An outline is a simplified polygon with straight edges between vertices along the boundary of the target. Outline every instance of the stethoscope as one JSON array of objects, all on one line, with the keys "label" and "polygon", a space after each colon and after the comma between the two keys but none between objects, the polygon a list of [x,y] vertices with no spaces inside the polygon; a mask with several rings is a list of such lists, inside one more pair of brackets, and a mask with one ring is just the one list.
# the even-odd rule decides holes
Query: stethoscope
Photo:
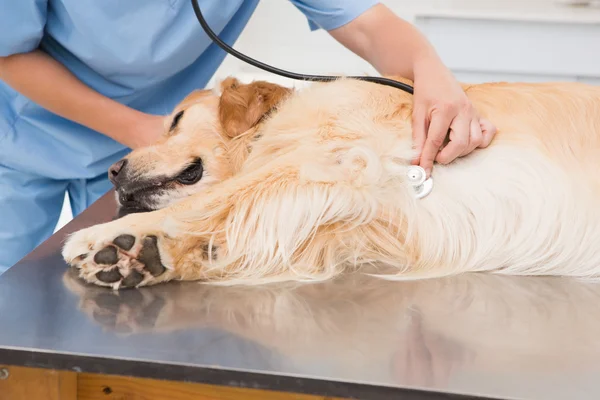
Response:
[{"label": "stethoscope", "polygon": [[[203,16],[198,4],[198,0],[191,0],[194,11],[199,22],[202,27],[211,40],[227,53],[246,63],[263,70],[284,77],[296,80],[307,81],[314,81],[327,82],[339,79],[339,76],[329,76],[300,74],[280,69],[251,58],[237,51],[222,41],[209,26]],[[426,173],[424,169],[419,166],[410,166],[407,172],[408,182],[413,186],[417,198],[423,198],[432,191],[433,184],[432,178],[426,179]],[[414,90],[412,86],[407,84],[383,77],[365,76],[349,76],[345,78],[367,81],[400,89],[410,94],[414,94]]]}]

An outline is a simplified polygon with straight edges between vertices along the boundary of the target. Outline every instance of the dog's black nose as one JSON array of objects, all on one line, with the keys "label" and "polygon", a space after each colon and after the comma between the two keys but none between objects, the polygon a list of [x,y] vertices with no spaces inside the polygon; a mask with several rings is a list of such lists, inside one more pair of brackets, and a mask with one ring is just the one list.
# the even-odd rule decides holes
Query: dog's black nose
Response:
[{"label": "dog's black nose", "polygon": [[121,159],[112,165],[109,169],[109,177],[110,181],[114,184],[116,184],[118,176],[123,170],[127,163],[127,159]]}]

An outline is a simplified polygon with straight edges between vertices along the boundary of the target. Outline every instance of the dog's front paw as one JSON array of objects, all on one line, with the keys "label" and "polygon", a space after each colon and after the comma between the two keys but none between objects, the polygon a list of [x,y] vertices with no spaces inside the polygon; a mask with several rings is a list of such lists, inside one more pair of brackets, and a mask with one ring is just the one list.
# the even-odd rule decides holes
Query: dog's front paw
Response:
[{"label": "dog's front paw", "polygon": [[163,235],[134,232],[138,229],[107,223],[82,230],[69,237],[63,249],[63,256],[67,263],[79,270],[79,276],[88,282],[101,286],[111,287],[115,289],[146,286],[169,280],[173,277],[172,267],[165,261],[168,255],[161,253],[160,246]]}]

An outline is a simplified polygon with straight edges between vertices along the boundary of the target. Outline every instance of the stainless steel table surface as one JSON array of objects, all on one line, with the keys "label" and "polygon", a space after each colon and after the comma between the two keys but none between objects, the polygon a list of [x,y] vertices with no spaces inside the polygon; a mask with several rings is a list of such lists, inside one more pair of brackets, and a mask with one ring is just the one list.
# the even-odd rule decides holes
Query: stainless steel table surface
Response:
[{"label": "stainless steel table surface", "polygon": [[512,399],[600,399],[600,286],[553,278],[520,278],[471,274],[447,279],[400,283],[353,275],[327,283],[298,285],[289,284],[252,287],[217,287],[194,283],[176,283],[118,292],[86,285],[74,277],[60,257],[60,246],[66,234],[80,228],[112,219],[116,213],[112,195],[108,194],[0,277],[0,363],[237,386],[369,399],[388,398],[425,399],[458,398],[462,395]]}]

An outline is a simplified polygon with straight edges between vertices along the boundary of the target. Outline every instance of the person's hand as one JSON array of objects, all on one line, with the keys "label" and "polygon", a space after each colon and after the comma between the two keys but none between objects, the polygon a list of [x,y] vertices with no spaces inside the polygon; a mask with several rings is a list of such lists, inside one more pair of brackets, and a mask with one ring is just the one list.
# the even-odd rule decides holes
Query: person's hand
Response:
[{"label": "person's hand", "polygon": [[412,127],[413,125],[413,145],[417,153],[417,158],[413,160],[413,164],[421,166],[427,173],[428,178],[431,174],[434,161],[443,164],[447,164],[459,157],[466,156],[477,148],[484,148],[489,145],[497,131],[495,126],[488,120],[480,118],[461,86],[437,57],[431,57],[415,64],[414,73],[414,105]]},{"label": "person's hand", "polygon": [[128,131],[121,135],[123,144],[134,150],[141,147],[145,147],[154,144],[164,133],[165,129],[163,116],[140,113],[140,114],[130,126],[125,128]]}]

